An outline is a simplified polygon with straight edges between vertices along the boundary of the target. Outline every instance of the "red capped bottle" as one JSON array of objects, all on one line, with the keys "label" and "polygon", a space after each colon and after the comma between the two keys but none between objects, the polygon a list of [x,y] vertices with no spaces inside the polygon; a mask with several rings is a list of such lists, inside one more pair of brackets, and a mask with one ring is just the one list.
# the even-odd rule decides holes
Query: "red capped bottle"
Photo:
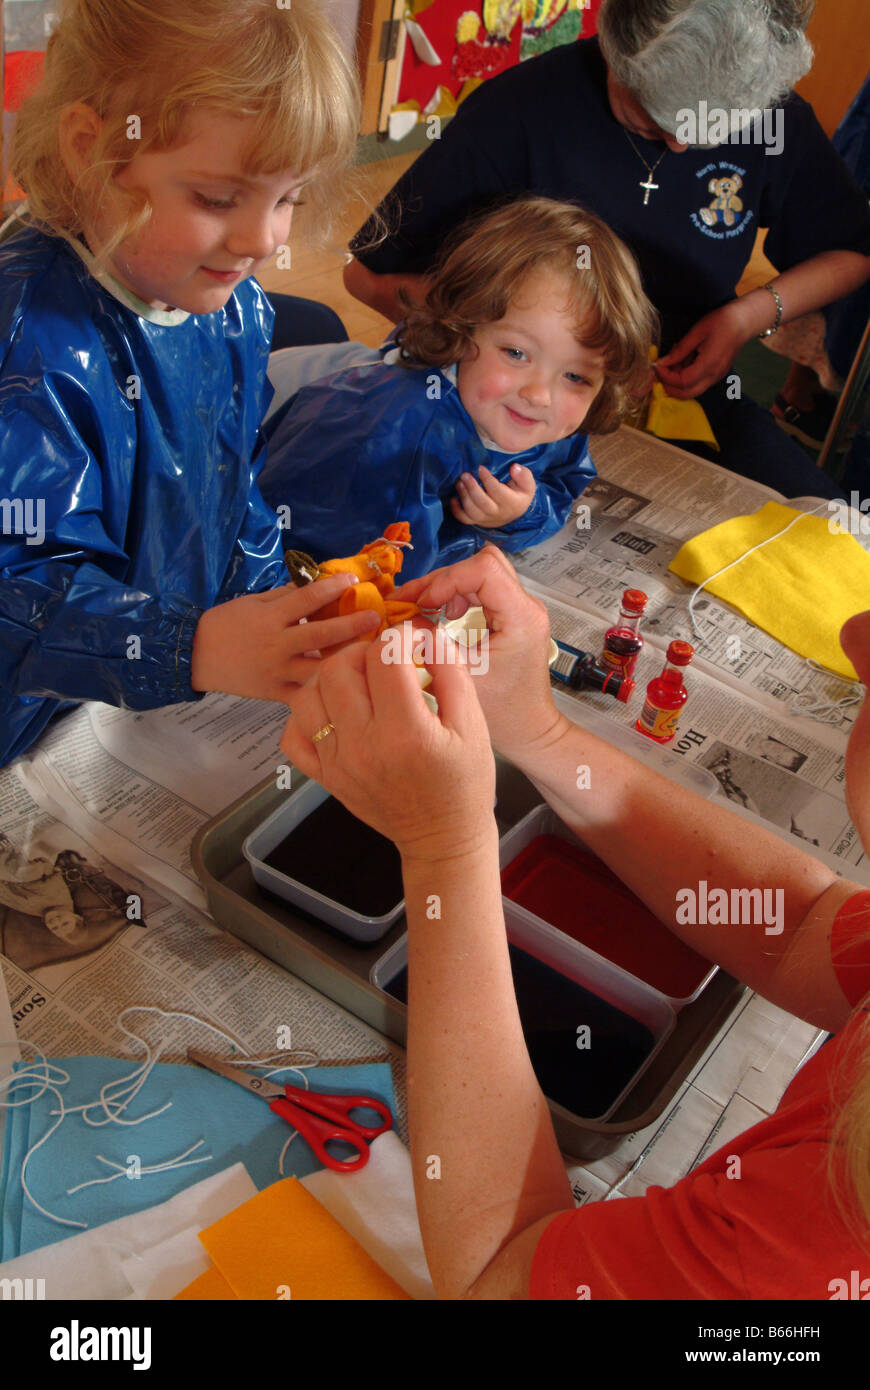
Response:
[{"label": "red capped bottle", "polygon": [[611,695],[622,703],[627,703],[635,687],[634,681],[596,661],[593,654],[573,647],[560,641],[555,641],[560,653],[550,666],[551,676],[573,689],[589,687]]},{"label": "red capped bottle", "polygon": [[632,678],[643,644],[643,638],[639,632],[639,624],[648,600],[647,594],[637,589],[625,589],[618,621],[605,632],[601,664],[627,678]]},{"label": "red capped bottle", "polygon": [[676,733],[680,715],[689,695],[683,682],[683,671],[690,663],[694,655],[694,648],[690,643],[674,640],[668,647],[666,663],[660,676],[649,682],[643,709],[634,728],[651,739],[663,744],[671,742]]}]

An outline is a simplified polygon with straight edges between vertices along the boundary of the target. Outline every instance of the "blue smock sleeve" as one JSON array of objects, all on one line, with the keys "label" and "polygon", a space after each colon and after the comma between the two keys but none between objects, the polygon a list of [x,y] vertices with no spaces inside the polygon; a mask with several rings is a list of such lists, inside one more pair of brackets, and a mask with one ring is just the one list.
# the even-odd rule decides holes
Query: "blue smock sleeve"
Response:
[{"label": "blue smock sleeve", "polygon": [[88,442],[96,444],[101,427],[81,386],[57,374],[47,376],[28,394],[0,403],[0,457],[20,459],[16,487],[9,487],[0,548],[0,670],[4,695],[100,700],[137,709],[198,698],[190,684],[193,635],[202,610],[181,591],[148,594],[125,578],[130,558],[106,530],[106,522],[121,504],[112,478],[103,472]]},{"label": "blue smock sleeve", "polygon": [[[481,544],[489,542],[508,552],[519,551],[531,545],[540,543],[558,532],[567,522],[573,503],[597,473],[590,456],[586,436],[575,436],[569,441],[559,441],[560,455],[567,443],[567,456],[548,467],[536,479],[536,491],[531,505],[524,514],[511,523],[502,528],[473,528],[481,539]],[[508,465],[526,461],[521,457],[509,459]]]},{"label": "blue smock sleeve", "polygon": [[273,390],[265,377],[274,313],[256,281],[242,281],[221,311],[200,315],[143,309],[94,277],[73,245],[27,226],[0,249],[0,764],[27,750],[53,717],[71,702],[89,698],[136,710],[198,699],[190,684],[194,636],[202,612],[239,595],[271,589],[285,580],[279,519],[264,501],[257,482],[264,454],[261,424]]}]

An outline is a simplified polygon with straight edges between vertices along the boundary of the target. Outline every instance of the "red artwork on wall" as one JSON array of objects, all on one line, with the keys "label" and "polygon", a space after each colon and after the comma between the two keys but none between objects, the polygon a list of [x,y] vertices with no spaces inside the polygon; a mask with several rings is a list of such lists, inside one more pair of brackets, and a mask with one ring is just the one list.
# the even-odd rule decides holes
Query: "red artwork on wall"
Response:
[{"label": "red artwork on wall", "polygon": [[594,33],[601,0],[476,0],[416,0],[413,23],[419,26],[440,63],[426,62],[416,48],[409,29],[397,100],[400,104],[415,101],[423,111],[442,87],[455,99],[459,99],[467,82],[472,86],[554,46]]}]

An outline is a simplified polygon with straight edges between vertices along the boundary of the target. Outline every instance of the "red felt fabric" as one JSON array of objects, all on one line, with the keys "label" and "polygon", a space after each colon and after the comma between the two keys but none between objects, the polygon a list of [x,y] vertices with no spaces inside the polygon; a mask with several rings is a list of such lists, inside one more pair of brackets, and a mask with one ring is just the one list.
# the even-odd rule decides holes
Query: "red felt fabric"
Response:
[{"label": "red felt fabric", "polygon": [[16,112],[24,100],[36,87],[41,79],[44,65],[45,52],[22,50],[5,54],[4,61],[3,103],[5,112]]}]

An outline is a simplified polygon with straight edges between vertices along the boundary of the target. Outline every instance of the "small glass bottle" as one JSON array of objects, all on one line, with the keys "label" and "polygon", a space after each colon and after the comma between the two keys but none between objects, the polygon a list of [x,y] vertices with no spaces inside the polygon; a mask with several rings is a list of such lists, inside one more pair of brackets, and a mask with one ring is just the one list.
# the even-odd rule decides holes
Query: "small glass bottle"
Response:
[{"label": "small glass bottle", "polygon": [[560,653],[551,666],[551,674],[561,682],[573,689],[589,687],[611,695],[623,703],[627,703],[635,687],[634,681],[596,661],[595,655],[556,641]]},{"label": "small glass bottle", "polygon": [[690,643],[674,640],[668,647],[666,663],[660,676],[649,682],[643,709],[634,728],[660,744],[670,743],[675,735],[681,711],[688,698],[688,692],[683,683],[683,670],[693,659],[694,649]]},{"label": "small glass bottle", "polygon": [[648,601],[647,595],[638,589],[625,589],[618,621],[606,631],[601,663],[627,677],[632,677],[643,645],[643,639],[638,630],[640,621]]}]

